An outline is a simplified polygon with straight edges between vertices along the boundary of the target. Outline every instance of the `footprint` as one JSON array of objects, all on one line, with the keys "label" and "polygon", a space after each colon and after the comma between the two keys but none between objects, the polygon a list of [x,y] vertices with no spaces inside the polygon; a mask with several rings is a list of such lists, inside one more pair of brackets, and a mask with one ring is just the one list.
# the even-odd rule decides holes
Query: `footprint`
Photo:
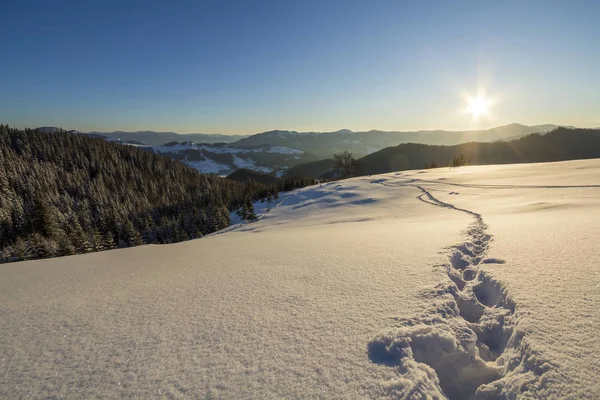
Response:
[{"label": "footprint", "polygon": [[505,306],[506,302],[506,294],[504,289],[500,283],[488,277],[485,273],[480,273],[480,281],[472,287],[473,292],[481,304],[490,307]]},{"label": "footprint", "polygon": [[[466,231],[468,240],[450,248],[448,256],[450,263],[445,265],[447,276],[454,285],[440,284],[427,297],[434,301],[430,312],[404,321],[396,334],[387,334],[375,338],[368,345],[369,358],[374,362],[394,366],[408,378],[417,373],[422,381],[410,394],[415,398],[426,398],[427,388],[436,387],[450,400],[471,398],[481,386],[492,382],[520,367],[519,358],[512,357],[513,351],[502,357],[508,347],[520,353],[522,333],[516,331],[517,322],[516,305],[504,285],[487,274],[480,266],[492,264],[504,264],[505,260],[485,257],[493,238],[486,231],[487,227],[480,214],[439,201],[419,185],[410,185],[418,188],[423,192],[418,198],[428,204],[467,213],[476,219]],[[546,371],[541,369],[528,371],[539,376]],[[518,398],[517,390],[506,394]],[[427,366],[435,371],[435,377],[430,371]]]},{"label": "footprint", "polygon": [[475,279],[477,275],[478,270],[472,267],[467,267],[469,268],[464,269],[462,273],[462,279],[465,281],[471,281]]},{"label": "footprint", "polygon": [[466,283],[462,276],[458,271],[457,269],[450,268],[450,266],[447,267],[447,272],[448,276],[452,281],[458,288],[461,292],[463,290],[466,284]]},{"label": "footprint", "polygon": [[465,297],[459,293],[453,295],[459,309],[459,315],[464,318],[467,322],[475,323],[479,322],[481,318],[485,311],[485,307],[473,297]]},{"label": "footprint", "polygon": [[483,348],[485,353],[487,351],[486,357],[491,358],[487,361],[495,361],[504,351],[513,332],[513,328],[505,325],[503,317],[490,323],[474,327],[474,330],[478,338],[478,347]]},{"label": "footprint", "polygon": [[501,259],[491,258],[487,258],[482,261],[483,264],[505,264],[506,261]]},{"label": "footprint", "polygon": [[378,336],[369,343],[368,350],[369,358],[375,362],[393,366],[399,366],[401,370],[406,370],[411,358],[418,363],[424,364],[432,368],[435,372],[441,388],[446,397],[451,400],[465,399],[474,394],[478,387],[496,380],[500,378],[500,369],[487,363],[477,355],[477,336],[472,332],[459,338],[451,327],[439,325],[434,326],[420,325],[409,327],[400,331],[397,335],[389,334]]},{"label": "footprint", "polygon": [[463,253],[458,251],[456,251],[450,256],[450,260],[452,267],[458,270],[464,270],[467,266],[471,265],[469,261]]},{"label": "footprint", "polygon": [[500,378],[499,370],[486,364],[484,360],[472,357],[469,351],[444,335],[433,331],[426,334],[413,336],[410,345],[415,361],[428,365],[434,369],[438,377],[442,390],[450,400],[465,399],[474,394],[479,386],[493,381]]}]

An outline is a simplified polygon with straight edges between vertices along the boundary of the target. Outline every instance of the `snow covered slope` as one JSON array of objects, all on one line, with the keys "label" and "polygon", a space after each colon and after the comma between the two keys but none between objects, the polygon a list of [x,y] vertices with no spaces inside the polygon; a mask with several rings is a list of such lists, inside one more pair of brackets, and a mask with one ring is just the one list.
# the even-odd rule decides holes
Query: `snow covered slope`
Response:
[{"label": "snow covered slope", "polygon": [[556,163],[473,167],[403,172],[355,179],[300,189],[257,222],[197,240],[170,245],[141,247],[55,259],[0,265],[0,374],[0,397],[123,398],[425,398],[596,398],[599,392],[600,262],[597,240],[600,235],[600,160]]}]

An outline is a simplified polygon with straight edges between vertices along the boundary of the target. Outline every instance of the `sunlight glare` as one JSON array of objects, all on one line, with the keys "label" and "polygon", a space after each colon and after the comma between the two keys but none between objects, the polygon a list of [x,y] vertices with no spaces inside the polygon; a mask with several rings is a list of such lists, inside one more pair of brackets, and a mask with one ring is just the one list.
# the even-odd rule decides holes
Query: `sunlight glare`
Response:
[{"label": "sunlight glare", "polygon": [[489,102],[486,98],[482,96],[477,97],[469,100],[466,110],[468,112],[476,119],[480,116],[488,114],[489,106]]}]

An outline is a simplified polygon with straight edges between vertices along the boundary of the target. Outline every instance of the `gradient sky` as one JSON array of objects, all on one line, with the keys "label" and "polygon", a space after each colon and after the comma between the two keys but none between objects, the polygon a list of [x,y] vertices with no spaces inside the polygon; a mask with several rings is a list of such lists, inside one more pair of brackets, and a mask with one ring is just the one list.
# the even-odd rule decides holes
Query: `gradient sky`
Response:
[{"label": "gradient sky", "polygon": [[[485,128],[515,122],[531,125],[549,123],[587,127],[600,127],[600,1],[521,0],[517,1],[302,1],[102,1],[22,0],[3,2],[0,27],[0,122],[22,127],[48,125],[84,131],[147,130],[212,133],[254,133],[274,129],[306,131],[353,130],[396,130]],[[483,90],[494,102],[489,115],[475,120],[465,112],[465,95],[474,95]]]}]

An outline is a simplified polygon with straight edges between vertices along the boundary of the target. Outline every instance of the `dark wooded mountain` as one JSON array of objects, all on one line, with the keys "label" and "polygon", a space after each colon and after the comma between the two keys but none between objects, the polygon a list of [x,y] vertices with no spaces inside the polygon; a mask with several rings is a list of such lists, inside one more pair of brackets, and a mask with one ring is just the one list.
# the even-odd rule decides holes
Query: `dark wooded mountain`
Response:
[{"label": "dark wooded mountain", "polygon": [[357,161],[356,173],[363,175],[410,169],[422,169],[426,163],[434,162],[441,166],[451,166],[455,156],[463,155],[469,165],[523,163],[546,162],[596,158],[600,157],[600,131],[588,129],[577,129],[559,128],[546,134],[532,134],[513,141],[489,143],[472,142],[453,146],[433,146],[418,144],[405,144],[385,149],[362,158]]},{"label": "dark wooded mountain", "polygon": [[[600,157],[600,130],[583,129],[558,128],[545,134],[534,133],[511,141],[487,143],[477,142],[472,142],[451,146],[438,146],[413,143],[402,144],[384,149],[366,156],[357,160],[356,164],[355,175],[363,175],[374,174],[411,169],[422,169],[428,163],[435,163],[440,166],[448,166],[452,164],[454,158],[462,154],[470,165],[543,162],[596,158]],[[295,176],[333,178],[333,160],[328,160],[296,165],[292,170]]]},{"label": "dark wooded mountain", "polygon": [[238,182],[213,175],[204,175],[181,163],[133,146],[125,146],[80,134],[57,131],[50,133],[32,130],[17,130],[0,124],[0,262],[66,255],[148,243],[169,243],[198,237],[229,225],[229,213],[253,200],[275,194],[281,188],[307,184],[300,180],[282,180],[272,184],[265,184],[254,181]]},{"label": "dark wooded mountain", "polygon": [[554,125],[545,125],[527,126],[519,124],[511,124],[485,130],[450,131],[438,130],[407,132],[374,130],[366,132],[354,132],[346,129],[334,132],[301,132],[277,130],[253,135],[235,142],[235,146],[259,146],[270,145],[283,146],[303,150],[321,158],[330,158],[332,154],[344,151],[350,151],[358,158],[375,152],[387,147],[409,142],[426,144],[443,145],[451,145],[473,141],[489,142],[513,138],[533,133],[543,133],[558,127]]},{"label": "dark wooded mountain", "polygon": [[239,169],[226,177],[229,179],[240,182],[245,182],[252,181],[269,184],[279,181],[276,176],[270,174],[266,174],[247,169]]},{"label": "dark wooded mountain", "polygon": [[328,159],[299,164],[289,169],[285,175],[289,176],[310,177],[319,178],[330,172],[334,170],[334,160],[330,158]]}]

